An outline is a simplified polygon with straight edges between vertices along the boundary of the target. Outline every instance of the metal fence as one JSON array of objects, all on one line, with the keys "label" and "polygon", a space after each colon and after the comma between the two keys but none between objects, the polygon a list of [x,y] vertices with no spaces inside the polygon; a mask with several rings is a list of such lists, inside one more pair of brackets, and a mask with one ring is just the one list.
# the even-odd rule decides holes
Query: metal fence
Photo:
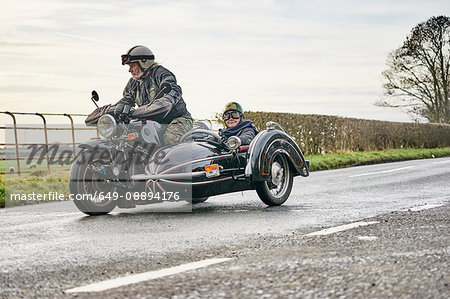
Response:
[{"label": "metal fence", "polygon": [[[72,156],[75,157],[76,153],[76,146],[82,142],[76,140],[75,132],[83,130],[96,131],[96,127],[75,127],[73,119],[74,116],[89,116],[85,114],[49,113],[40,113],[18,112],[0,111],[1,114],[9,115],[12,118],[13,126],[4,125],[6,126],[0,126],[0,130],[4,130],[6,136],[6,130],[13,130],[14,136],[14,142],[8,142],[5,137],[5,143],[0,143],[0,146],[3,146],[6,150],[14,147],[15,151],[15,158],[9,158],[6,154],[0,156],[0,161],[4,165],[6,165],[6,161],[16,161],[15,165],[17,168],[11,171],[13,169],[0,168],[0,174],[9,174],[13,173],[20,174],[30,172],[30,170],[26,171],[21,168],[20,160],[29,160],[29,157],[20,157],[19,148],[25,146],[44,146],[45,157],[48,171],[51,167],[49,152],[49,146],[56,145],[72,145]],[[20,143],[18,132],[21,130],[36,130],[44,132],[44,140],[39,143]],[[43,127],[36,127],[20,126],[17,122],[16,115],[34,116],[39,117],[43,123]],[[71,135],[71,142],[62,143],[60,142],[56,142],[50,143],[48,137],[48,132],[53,130],[64,131],[70,131]],[[67,117],[70,121],[70,127],[47,127],[47,120],[45,116],[62,116]],[[98,131],[96,133],[92,132],[98,137]]]}]

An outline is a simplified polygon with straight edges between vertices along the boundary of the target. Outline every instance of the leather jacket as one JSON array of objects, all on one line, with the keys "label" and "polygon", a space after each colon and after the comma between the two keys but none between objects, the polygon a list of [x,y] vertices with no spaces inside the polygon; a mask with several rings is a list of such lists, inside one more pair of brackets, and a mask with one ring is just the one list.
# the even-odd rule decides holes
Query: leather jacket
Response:
[{"label": "leather jacket", "polygon": [[[132,78],[128,81],[123,93],[123,98],[115,105],[124,104],[133,107],[137,104],[138,108],[133,112],[133,117],[153,120],[163,124],[168,124],[174,119],[180,117],[192,118],[186,107],[186,105],[182,97],[182,91],[180,86],[178,85],[174,74],[162,66],[156,65],[148,69],[141,78],[137,80]],[[161,92],[164,83],[170,85],[171,89],[168,93]]]}]

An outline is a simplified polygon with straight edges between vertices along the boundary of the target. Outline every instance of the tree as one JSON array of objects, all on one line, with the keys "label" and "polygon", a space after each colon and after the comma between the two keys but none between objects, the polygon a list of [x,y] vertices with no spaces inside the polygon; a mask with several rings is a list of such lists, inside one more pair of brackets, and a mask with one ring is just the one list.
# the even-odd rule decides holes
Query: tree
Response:
[{"label": "tree", "polygon": [[382,73],[384,78],[385,98],[376,103],[376,105],[388,107],[406,108],[409,114],[417,121],[424,118],[430,122],[443,123],[450,123],[450,103],[449,94],[450,84],[449,79],[450,57],[450,18],[446,16],[437,16],[415,26],[401,47],[390,53],[387,59],[388,69]]}]

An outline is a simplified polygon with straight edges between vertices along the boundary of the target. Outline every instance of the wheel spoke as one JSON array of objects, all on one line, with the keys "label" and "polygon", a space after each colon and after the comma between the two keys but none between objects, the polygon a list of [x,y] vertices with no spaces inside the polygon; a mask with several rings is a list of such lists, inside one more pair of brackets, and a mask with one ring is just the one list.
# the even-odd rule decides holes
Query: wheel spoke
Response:
[{"label": "wheel spoke", "polygon": [[106,198],[102,200],[101,197],[97,196],[94,197],[95,193],[106,192],[107,195],[107,191],[104,191],[109,184],[110,180],[103,178],[99,171],[106,167],[97,161],[93,161],[91,164],[87,165],[84,173],[83,182],[83,187],[85,194],[91,194],[93,198],[90,198],[92,203],[98,206],[102,206],[108,204],[109,200]]},{"label": "wheel spoke", "polygon": [[286,175],[283,161],[279,159],[275,159],[277,160],[273,162],[271,169],[271,176],[272,178],[269,185],[268,185],[271,195],[272,193],[274,196],[278,196],[281,192],[282,193],[285,186],[285,177]]}]

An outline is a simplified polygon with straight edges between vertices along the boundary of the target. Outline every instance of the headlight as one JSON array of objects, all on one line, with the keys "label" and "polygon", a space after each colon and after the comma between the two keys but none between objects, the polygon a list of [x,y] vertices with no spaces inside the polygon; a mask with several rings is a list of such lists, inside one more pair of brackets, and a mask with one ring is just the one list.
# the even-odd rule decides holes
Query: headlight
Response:
[{"label": "headlight", "polygon": [[111,115],[107,114],[105,114],[98,120],[97,127],[98,130],[100,135],[105,138],[109,138],[112,137],[116,130],[117,124],[115,120]]},{"label": "headlight", "polygon": [[232,137],[228,138],[227,143],[228,147],[232,150],[236,150],[241,144],[241,139],[239,137],[235,136],[230,136]]}]

